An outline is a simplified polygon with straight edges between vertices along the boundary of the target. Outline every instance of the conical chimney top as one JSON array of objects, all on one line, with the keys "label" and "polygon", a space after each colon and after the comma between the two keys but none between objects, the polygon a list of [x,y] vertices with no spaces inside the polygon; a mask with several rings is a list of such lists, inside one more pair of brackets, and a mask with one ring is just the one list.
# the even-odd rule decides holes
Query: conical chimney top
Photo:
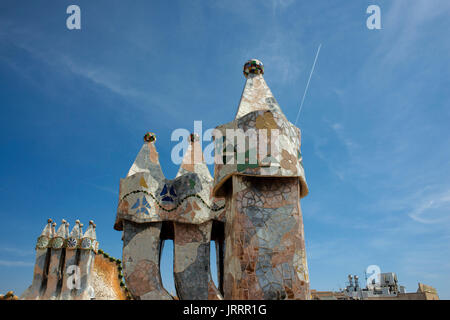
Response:
[{"label": "conical chimney top", "polygon": [[180,177],[182,175],[188,173],[196,173],[205,178],[210,180],[214,180],[213,179],[207,166],[204,160],[200,139],[199,135],[195,133],[191,133],[189,137],[189,145],[187,149],[186,153],[183,158],[182,163],[177,173],[176,177]]},{"label": "conical chimney top", "polygon": [[147,132],[144,136],[144,144],[141,149],[136,158],[127,175],[128,177],[137,173],[141,172],[145,172],[149,173],[158,180],[164,179],[164,176],[162,172],[159,161],[159,155],[155,147],[156,135],[151,132]]},{"label": "conical chimney top", "polygon": [[246,81],[239,104],[235,119],[239,119],[247,114],[255,111],[266,110],[279,113],[284,116],[270,89],[264,79],[264,64],[259,60],[255,59],[251,59],[244,64],[243,73],[247,80]]},{"label": "conical chimney top", "polygon": [[52,233],[52,219],[48,219],[46,226],[44,228],[41,233],[41,236],[45,236],[49,238],[52,238],[53,234]]}]

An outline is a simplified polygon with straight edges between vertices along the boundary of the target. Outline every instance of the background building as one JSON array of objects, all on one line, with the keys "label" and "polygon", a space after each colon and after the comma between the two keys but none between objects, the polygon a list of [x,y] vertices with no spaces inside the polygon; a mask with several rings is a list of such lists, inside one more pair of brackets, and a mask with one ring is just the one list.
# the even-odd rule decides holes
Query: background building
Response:
[{"label": "background building", "polygon": [[311,290],[311,298],[314,300],[440,300],[436,289],[430,286],[420,283],[416,292],[407,293],[404,286],[399,285],[399,282],[396,273],[390,272],[388,273],[381,273],[377,282],[374,280],[364,288],[360,288],[358,276],[348,275],[348,284],[346,288],[337,292],[331,291],[321,291]]}]

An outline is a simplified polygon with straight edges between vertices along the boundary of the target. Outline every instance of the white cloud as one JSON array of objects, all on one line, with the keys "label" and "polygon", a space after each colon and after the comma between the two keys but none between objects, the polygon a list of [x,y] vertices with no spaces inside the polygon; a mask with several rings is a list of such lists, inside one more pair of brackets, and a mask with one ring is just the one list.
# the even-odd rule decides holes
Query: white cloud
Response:
[{"label": "white cloud", "polygon": [[[111,65],[97,61],[94,59],[90,62],[86,59],[80,59],[69,53],[62,53],[50,46],[46,46],[45,37],[37,31],[27,30],[25,26],[15,26],[11,21],[7,24],[9,28],[9,33],[0,32],[0,40],[9,42],[28,53],[33,58],[43,62],[42,69],[46,69],[64,76],[73,75],[86,79],[99,87],[104,88],[126,100],[129,106],[135,108],[128,111],[125,115],[132,114],[145,114],[149,115],[154,114],[155,108],[160,113],[166,114],[170,118],[181,122],[184,118],[180,112],[182,101],[174,100],[172,96],[149,90],[142,86],[142,82],[140,78],[140,74],[135,72],[127,74],[115,65]],[[19,74],[35,85],[39,86],[40,90],[43,92],[45,88],[39,83],[35,81],[26,68],[7,57],[0,56],[0,58]],[[121,114],[121,120],[125,120],[123,114]],[[167,122],[161,122],[162,125],[167,125]]]},{"label": "white cloud", "polygon": [[34,251],[32,250],[25,250],[12,247],[0,247],[0,252],[3,252],[11,254],[18,256],[25,256],[34,255]]},{"label": "white cloud", "polygon": [[86,183],[86,184],[95,188],[99,190],[104,191],[115,195],[119,195],[118,194],[117,188],[110,187],[97,185],[95,184],[90,183]]},{"label": "white cloud", "polygon": [[383,30],[381,31],[383,36],[383,43],[379,46],[375,56],[383,59],[382,64],[393,65],[407,61],[413,56],[421,53],[416,46],[420,38],[426,35],[426,24],[431,22],[440,16],[445,17],[450,12],[450,2],[446,0],[438,1],[423,0],[413,1],[398,0],[392,2],[392,6],[387,10],[382,9],[382,18]]},{"label": "white cloud", "polygon": [[27,267],[32,266],[35,264],[32,262],[20,261],[4,260],[0,260],[0,266],[13,267]]},{"label": "white cloud", "polygon": [[418,222],[426,224],[435,224],[446,223],[450,222],[450,190],[441,194],[430,196],[426,200],[422,200],[419,206],[416,207],[412,212],[408,214],[411,219]]}]

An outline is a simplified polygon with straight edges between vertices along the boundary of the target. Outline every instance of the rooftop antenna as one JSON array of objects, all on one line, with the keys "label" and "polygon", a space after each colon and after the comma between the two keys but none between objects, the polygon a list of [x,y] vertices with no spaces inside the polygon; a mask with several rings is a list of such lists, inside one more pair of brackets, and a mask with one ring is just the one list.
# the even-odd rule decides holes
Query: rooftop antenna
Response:
[{"label": "rooftop antenna", "polygon": [[295,125],[296,127],[299,117],[300,113],[302,109],[304,101],[306,96],[307,90],[308,90],[312,75],[314,71],[317,60],[320,52],[321,46],[321,44],[320,44],[317,51],[313,65],[310,73],[309,77],[304,93],[299,110],[296,118]]}]

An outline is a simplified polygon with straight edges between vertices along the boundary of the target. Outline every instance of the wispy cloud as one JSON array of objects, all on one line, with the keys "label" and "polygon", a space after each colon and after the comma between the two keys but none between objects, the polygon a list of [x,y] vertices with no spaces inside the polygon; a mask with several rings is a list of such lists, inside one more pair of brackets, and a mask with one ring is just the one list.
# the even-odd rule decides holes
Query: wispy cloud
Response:
[{"label": "wispy cloud", "polygon": [[34,263],[33,262],[21,261],[3,260],[0,260],[0,266],[11,267],[29,267],[34,265]]},{"label": "wispy cloud", "polygon": [[[404,1],[394,1],[389,9],[384,16],[384,25],[388,28],[397,30],[399,32],[385,32],[386,36],[383,43],[375,54],[383,57],[383,63],[393,65],[410,60],[412,55],[420,55],[420,51],[416,50],[416,45],[420,38],[426,35],[427,29],[426,24],[434,20],[439,17],[447,17],[450,11],[450,2],[445,0],[439,1],[420,0],[418,1]],[[385,51],[386,47],[389,50]]]},{"label": "wispy cloud", "polygon": [[[270,67],[270,72],[272,81],[271,84],[277,83],[286,84],[289,82],[296,81],[303,71],[307,69],[306,63],[299,63],[303,55],[304,49],[298,41],[293,40],[299,36],[296,32],[279,32],[279,30],[270,28],[262,31],[264,34],[258,44],[254,47],[250,47],[245,49],[242,55],[251,58],[255,58],[262,59],[264,64]],[[307,79],[307,74],[305,77],[305,82]],[[267,41],[267,39],[271,39],[271,41]]]},{"label": "wispy cloud", "polygon": [[[39,60],[42,64],[42,68],[46,68],[63,76],[76,76],[90,82],[98,87],[106,89],[127,101],[129,106],[134,108],[134,113],[131,109],[125,114],[145,114],[149,116],[157,110],[160,114],[165,114],[173,120],[177,120],[181,122],[183,118],[179,111],[182,101],[174,101],[172,97],[159,92],[150,91],[149,88],[142,87],[142,82],[139,77],[139,73],[126,73],[115,65],[100,62],[95,60],[81,59],[69,52],[64,52],[58,51],[46,45],[45,37],[36,30],[29,30],[24,26],[16,26],[11,22],[7,23],[9,32],[0,32],[0,40],[6,41],[23,50],[35,59]],[[28,70],[9,58],[0,55],[0,59],[6,63],[19,74],[32,83],[40,87],[42,92],[45,89],[33,79]],[[33,37],[25,37],[24,34],[33,34]],[[166,122],[162,122],[161,125],[166,125]],[[123,114],[121,118],[125,120]]]},{"label": "wispy cloud", "polygon": [[415,221],[426,224],[450,223],[450,189],[444,193],[430,196],[426,200],[422,200],[418,205],[412,212],[407,215],[411,218]]},{"label": "wispy cloud", "polygon": [[354,151],[354,149],[358,147],[357,143],[351,138],[351,136],[345,133],[345,129],[342,123],[334,123],[329,126],[332,128],[340,142],[346,147],[349,153]]},{"label": "wispy cloud", "polygon": [[119,195],[118,194],[117,188],[102,186],[90,183],[86,183],[86,184],[99,190],[104,191],[115,195]]},{"label": "wispy cloud", "polygon": [[[346,129],[342,123],[331,123],[328,119],[323,119],[327,127],[322,127],[322,130],[327,130],[327,133],[323,132],[320,136],[313,132],[309,132],[308,135],[311,139],[313,146],[315,155],[325,163],[330,171],[342,181],[344,181],[345,177],[349,175],[351,176],[351,168],[349,169],[348,163],[355,161],[359,154],[358,151],[358,143],[353,139],[352,134],[347,132]],[[338,149],[342,151],[338,156],[334,152],[335,148],[331,148],[331,145],[337,142],[341,147]],[[332,142],[329,138],[326,138],[331,136],[334,138]],[[329,132],[333,133],[330,136]]]},{"label": "wispy cloud", "polygon": [[34,251],[32,250],[27,250],[11,247],[0,247],[0,252],[6,253],[18,256],[27,256],[34,255]]}]

